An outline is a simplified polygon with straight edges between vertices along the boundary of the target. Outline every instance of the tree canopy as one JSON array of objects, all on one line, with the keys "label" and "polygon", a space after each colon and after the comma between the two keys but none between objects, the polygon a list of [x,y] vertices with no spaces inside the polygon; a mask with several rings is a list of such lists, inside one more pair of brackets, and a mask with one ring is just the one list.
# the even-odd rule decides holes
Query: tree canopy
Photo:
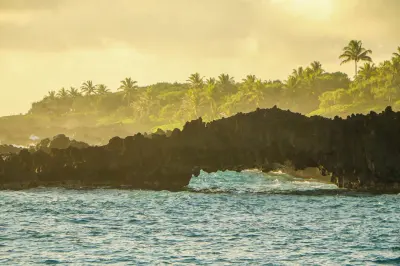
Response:
[{"label": "tree canopy", "polygon": [[222,73],[215,77],[205,77],[197,72],[190,75],[184,83],[159,83],[148,86],[139,86],[138,82],[129,77],[121,80],[119,88],[110,89],[104,84],[96,84],[90,80],[85,81],[81,86],[81,92],[71,86],[69,90],[62,88],[57,91],[50,91],[42,100],[32,104],[29,115],[50,116],[55,115],[66,118],[82,115],[91,115],[99,123],[130,123],[143,126],[150,129],[156,127],[174,127],[188,120],[202,116],[206,121],[215,119],[241,112],[251,111],[258,107],[267,108],[276,105],[281,108],[312,115],[324,115],[330,117],[337,115],[345,116],[353,112],[363,112],[384,109],[388,104],[400,109],[400,46],[392,58],[378,64],[372,64],[371,51],[364,48],[361,41],[352,40],[344,49],[340,57],[343,63],[354,61],[356,66],[360,61],[365,61],[356,72],[356,77],[352,80],[343,72],[326,72],[320,61],[313,61],[307,66],[296,66],[284,81],[278,80],[265,80],[250,73],[237,81],[227,73]]},{"label": "tree canopy", "polygon": [[372,58],[368,55],[372,53],[372,51],[370,50],[365,49],[362,45],[362,41],[356,40],[351,40],[348,45],[343,48],[343,52],[339,57],[339,59],[343,59],[342,60],[341,64],[347,63],[351,61],[355,61],[355,76],[357,76],[357,65],[359,61],[365,61],[372,62]]}]

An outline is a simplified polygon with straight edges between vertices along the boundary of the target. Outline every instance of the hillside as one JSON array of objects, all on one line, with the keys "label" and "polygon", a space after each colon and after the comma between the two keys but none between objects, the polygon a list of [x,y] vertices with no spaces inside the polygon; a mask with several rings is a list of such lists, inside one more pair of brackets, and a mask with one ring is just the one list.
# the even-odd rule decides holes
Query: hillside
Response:
[{"label": "hillside", "polygon": [[[41,139],[63,133],[73,138],[93,144],[105,144],[111,137],[132,135],[137,132],[151,132],[159,128],[166,129],[181,128],[184,122],[202,117],[205,122],[233,115],[239,112],[248,112],[260,108],[269,108],[275,105],[282,109],[289,109],[309,116],[316,115],[328,117],[340,116],[345,117],[353,113],[366,113],[372,110],[379,112],[389,105],[398,111],[400,107],[400,46],[398,53],[394,53],[392,58],[376,65],[365,58],[358,61],[368,61],[359,68],[354,79],[350,79],[347,74],[340,72],[326,72],[320,62],[314,61],[309,66],[296,68],[285,80],[264,80],[253,75],[248,75],[240,80],[236,80],[228,74],[222,74],[215,78],[206,78],[197,73],[191,74],[186,83],[159,83],[147,86],[138,86],[137,82],[130,78],[125,78],[117,90],[112,91],[103,84],[96,84],[90,80],[84,82],[79,90],[71,87],[49,92],[43,99],[33,103],[29,111],[23,115],[0,117],[0,143],[27,145]],[[345,49],[344,56],[351,45],[357,45],[352,41]]]}]

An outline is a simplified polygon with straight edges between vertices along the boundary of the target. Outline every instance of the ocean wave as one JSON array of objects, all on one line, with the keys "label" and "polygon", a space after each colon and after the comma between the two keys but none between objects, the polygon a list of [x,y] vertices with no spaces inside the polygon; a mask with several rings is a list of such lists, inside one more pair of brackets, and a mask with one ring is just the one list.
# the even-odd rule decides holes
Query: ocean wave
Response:
[{"label": "ocean wave", "polygon": [[321,192],[334,193],[341,191],[336,185],[319,182],[311,179],[307,180],[291,176],[287,174],[279,172],[269,173],[267,174],[260,171],[250,170],[252,171],[244,171],[240,173],[230,171],[211,173],[207,173],[202,171],[198,177],[193,177],[188,187],[188,190],[193,192],[214,193],[280,193],[297,193],[306,191],[308,195],[310,190],[318,194]]}]

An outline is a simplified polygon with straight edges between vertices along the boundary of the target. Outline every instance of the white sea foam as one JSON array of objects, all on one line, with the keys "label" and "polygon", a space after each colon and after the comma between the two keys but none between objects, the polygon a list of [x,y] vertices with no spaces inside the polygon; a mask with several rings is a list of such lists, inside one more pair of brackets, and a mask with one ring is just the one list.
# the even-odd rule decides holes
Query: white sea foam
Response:
[{"label": "white sea foam", "polygon": [[280,191],[301,191],[319,189],[337,189],[336,185],[318,182],[313,180],[302,181],[304,180],[285,174],[278,174],[273,173],[269,174],[251,170],[252,171],[244,171],[240,173],[229,171],[213,173],[208,174],[208,173],[202,171],[198,177],[193,177],[189,185],[189,189],[197,191],[240,193],[246,192],[251,193],[266,193]]}]

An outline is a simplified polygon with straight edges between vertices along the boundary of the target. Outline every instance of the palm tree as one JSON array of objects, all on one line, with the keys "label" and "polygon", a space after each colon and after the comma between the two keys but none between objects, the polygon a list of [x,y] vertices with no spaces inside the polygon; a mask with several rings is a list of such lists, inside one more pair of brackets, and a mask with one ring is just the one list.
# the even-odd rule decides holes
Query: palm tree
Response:
[{"label": "palm tree", "polygon": [[125,99],[129,102],[131,102],[132,98],[137,92],[138,87],[137,85],[137,81],[132,80],[130,77],[129,78],[125,78],[125,79],[121,81],[121,84],[118,90],[122,90],[124,93],[124,99]]},{"label": "palm tree", "polygon": [[395,58],[400,58],[400,46],[397,47],[397,52],[394,52],[393,55]]},{"label": "palm tree", "polygon": [[205,96],[207,100],[210,104],[211,116],[212,119],[216,118],[218,110],[218,107],[216,101],[216,83],[214,78],[211,78],[207,80],[207,84],[205,92]]},{"label": "palm tree", "polygon": [[250,74],[245,77],[247,78],[242,79],[243,83],[250,84],[251,84],[255,83],[257,79],[255,75],[252,75]]},{"label": "palm tree", "polygon": [[249,74],[249,75],[246,76],[246,78],[242,79],[242,83],[239,88],[240,91],[244,94],[250,93],[254,88],[255,84],[257,80],[257,77],[254,75]]},{"label": "palm tree", "polygon": [[358,72],[357,68],[357,65],[359,61],[365,61],[372,62],[372,61],[371,57],[367,54],[372,54],[372,50],[366,50],[366,49],[362,47],[362,42],[360,41],[355,40],[351,40],[347,46],[343,48],[343,54],[339,55],[339,59],[342,59],[341,65],[348,62],[353,61],[355,62],[355,75],[356,77]]},{"label": "palm tree", "polygon": [[96,89],[96,93],[100,95],[104,95],[110,92],[108,88],[107,90],[107,86],[103,84],[98,84]]},{"label": "palm tree", "polygon": [[217,84],[220,90],[220,92],[225,93],[229,93],[233,91],[233,89],[235,82],[233,77],[229,76],[229,74],[220,74],[218,77]]},{"label": "palm tree", "polygon": [[216,79],[212,77],[211,77],[206,80],[206,84],[207,86],[211,85],[215,85],[216,83]]},{"label": "palm tree", "polygon": [[56,97],[56,92],[54,91],[49,91],[47,96],[45,98],[49,99],[50,100],[54,100]]},{"label": "palm tree", "polygon": [[150,115],[151,111],[152,112],[156,114],[160,106],[159,101],[154,95],[153,89],[150,85],[145,91],[141,92],[135,100],[130,104],[134,111],[135,111],[135,115],[139,118],[140,121],[142,121],[146,118],[148,119]]},{"label": "palm tree", "polygon": [[320,93],[321,89],[320,82],[318,82],[319,79],[325,71],[324,71],[320,62],[318,61],[313,61],[304,71],[301,67],[297,70],[298,71],[294,70],[292,75],[296,77],[298,79],[299,83],[298,87],[302,87],[301,88],[304,92],[303,96],[312,97],[316,96]]},{"label": "palm tree", "polygon": [[225,73],[218,75],[218,79],[217,83],[223,85],[227,85],[234,84],[234,78],[229,76],[229,74],[223,74]]},{"label": "palm tree", "polygon": [[394,58],[389,66],[389,68],[387,72],[386,77],[387,80],[385,86],[387,90],[388,99],[390,106],[396,97],[397,99],[400,92],[400,60],[396,58]]},{"label": "palm tree", "polygon": [[265,88],[265,84],[263,83],[261,79],[257,79],[254,83],[254,86],[253,86],[251,91],[250,92],[249,102],[256,105],[257,108],[261,107],[260,106],[261,101],[264,100],[264,95],[263,93]]},{"label": "palm tree", "polygon": [[287,98],[291,99],[291,104],[294,105],[297,97],[299,93],[299,79],[292,75],[290,75],[285,83],[285,93]]},{"label": "palm tree", "polygon": [[391,69],[393,72],[394,73],[398,76],[400,77],[400,60],[395,60],[397,59],[393,60],[392,59],[391,68]]},{"label": "palm tree", "polygon": [[62,88],[58,91],[57,96],[62,99],[64,99],[68,97],[69,95],[68,96],[68,92],[64,87]]},{"label": "palm tree", "polygon": [[96,87],[91,80],[87,80],[89,81],[84,82],[81,87],[82,94],[83,93],[85,93],[85,95],[91,95],[95,93],[96,91]]},{"label": "palm tree", "polygon": [[193,119],[197,119],[199,116],[199,110],[201,106],[203,103],[201,96],[198,90],[193,89],[189,89],[183,99],[182,104],[182,109],[186,114],[187,115],[189,120]]},{"label": "palm tree", "polygon": [[77,98],[75,97],[81,96],[81,95],[77,89],[73,87],[70,87],[70,90],[68,90],[69,97],[70,96],[73,98]]},{"label": "palm tree", "polygon": [[293,69],[292,73],[292,77],[293,76],[298,79],[302,77],[303,77],[304,73],[304,68],[300,66],[300,67],[297,68],[299,69]]},{"label": "palm tree", "polygon": [[357,78],[359,80],[367,80],[371,78],[375,73],[376,72],[376,68],[374,64],[369,62],[365,63],[364,64],[364,65],[360,67],[360,69],[358,73]]},{"label": "palm tree", "polygon": [[202,87],[204,83],[203,80],[204,77],[201,77],[199,73],[196,72],[196,73],[190,75],[187,81],[190,85],[191,88],[198,89]]},{"label": "palm tree", "polygon": [[318,61],[314,61],[310,64],[310,68],[311,70],[313,75],[317,75],[317,76],[325,72],[324,71],[322,68],[322,64]]}]

